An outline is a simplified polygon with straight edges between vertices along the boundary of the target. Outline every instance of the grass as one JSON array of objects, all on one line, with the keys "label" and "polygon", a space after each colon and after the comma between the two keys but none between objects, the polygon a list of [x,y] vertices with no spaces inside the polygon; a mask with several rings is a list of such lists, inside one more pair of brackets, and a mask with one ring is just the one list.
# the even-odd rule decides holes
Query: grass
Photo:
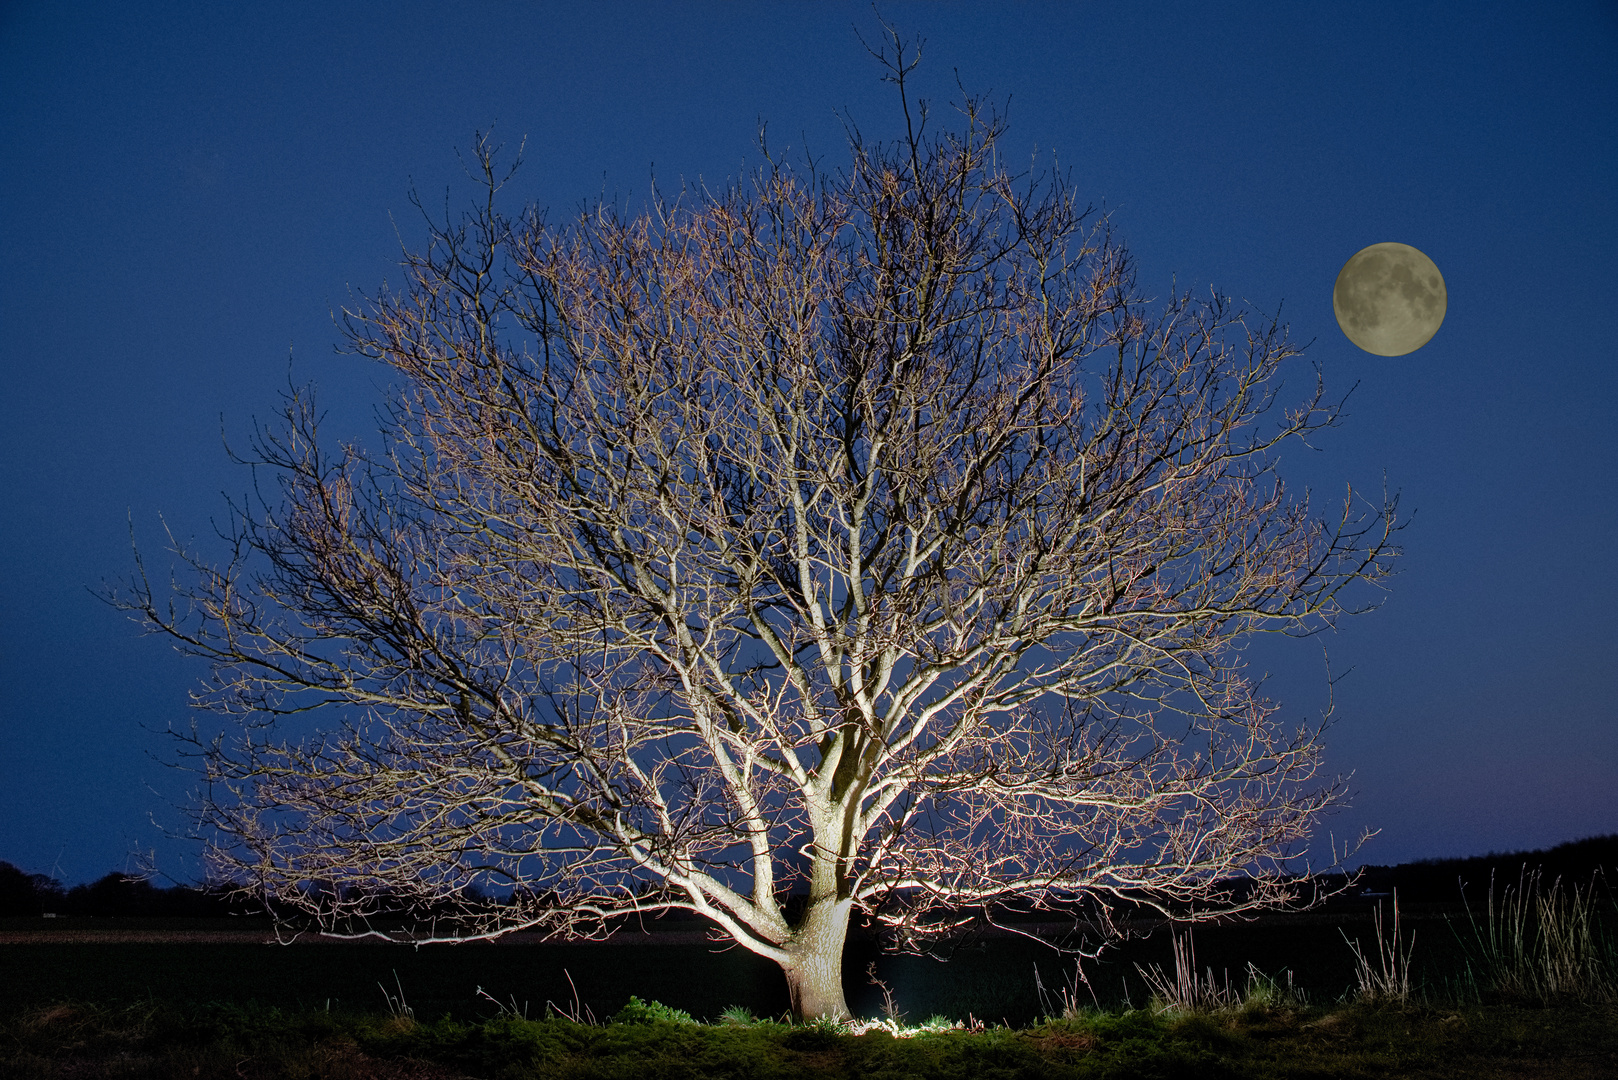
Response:
[{"label": "grass", "polygon": [[1271,978],[1249,963],[1242,987],[1198,969],[1192,937],[1173,939],[1174,972],[1136,965],[1151,994],[1144,1007],[1101,1005],[1079,970],[1052,994],[1034,972],[1047,1016],[1025,1029],[942,1016],[907,1024],[893,993],[869,972],[883,992],[882,1016],[849,1024],[760,1020],[744,1007],[726,1008],[705,1024],[683,1011],[637,997],[601,1023],[573,996],[565,1007],[546,1001],[542,1018],[529,1019],[529,1003],[502,1003],[478,988],[498,1013],[476,1022],[419,1019],[398,977],[380,986],[385,1012],[147,1001],[122,1006],[62,1000],[0,1017],[0,1077],[175,1077],[442,1080],[784,1078],[1106,1078],[1452,1078],[1456,1080],[1618,1078],[1618,953],[1596,910],[1595,887],[1541,890],[1537,879],[1524,879],[1497,899],[1491,888],[1481,926],[1468,908],[1466,924],[1450,927],[1467,951],[1462,970],[1438,988],[1413,980],[1395,896],[1390,937],[1378,913],[1374,947],[1344,937],[1356,963],[1356,984],[1334,1002],[1310,1003],[1288,971]]},{"label": "grass", "polygon": [[476,1024],[419,1021],[395,1015],[202,1008],[183,1010],[157,1003],[116,1008],[74,1004],[34,1010],[0,1024],[0,1075],[11,1077],[292,1078],[435,1080],[549,1078],[661,1080],[665,1078],[960,1078],[1223,1078],[1422,1077],[1476,1080],[1511,1077],[1597,1078],[1618,1075],[1618,1011],[1610,1006],[1531,1007],[1481,1004],[1453,1009],[1355,1003],[1328,1007],[1279,1008],[1252,1004],[1216,1013],[1095,1010],[1017,1030],[1001,1027],[888,1030],[884,1021],[869,1021],[860,1035],[830,1023],[791,1024],[740,1017],[713,1025],[659,1018],[582,1024],[561,1016],[531,1021],[505,1014]]},{"label": "grass", "polygon": [[1564,894],[1559,878],[1548,891],[1539,889],[1538,873],[1520,879],[1517,888],[1505,888],[1497,917],[1492,882],[1486,906],[1487,928],[1480,928],[1468,909],[1474,944],[1465,975],[1479,994],[1510,1001],[1528,1001],[1551,1005],[1562,1000],[1618,1003],[1618,925],[1604,929],[1595,907],[1596,879],[1585,890],[1576,884]]}]

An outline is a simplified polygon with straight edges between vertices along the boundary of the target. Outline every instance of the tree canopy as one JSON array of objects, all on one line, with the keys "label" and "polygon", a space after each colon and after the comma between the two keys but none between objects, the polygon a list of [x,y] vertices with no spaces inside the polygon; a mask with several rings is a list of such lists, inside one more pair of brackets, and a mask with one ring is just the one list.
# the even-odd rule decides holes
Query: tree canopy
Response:
[{"label": "tree canopy", "polygon": [[[468,902],[455,939],[529,927],[592,934],[614,913],[648,907],[686,908],[784,969],[801,1013],[847,1014],[838,977],[849,914],[856,909],[911,940],[948,932],[964,909],[1066,896],[1175,905],[1192,919],[1277,905],[1292,895],[1278,871],[1345,788],[1320,778],[1322,724],[1285,725],[1243,672],[1237,645],[1254,632],[1315,633],[1343,611],[1342,589],[1392,572],[1396,499],[1319,521],[1275,477],[1272,449],[1337,421],[1318,367],[1305,400],[1274,415],[1280,365],[1302,353],[1276,319],[1255,320],[1221,296],[1143,301],[1128,252],[1058,174],[1012,175],[997,154],[1004,119],[978,99],[961,103],[959,127],[936,135],[906,94],[902,53],[889,66],[904,106],[904,135],[879,145],[851,130],[847,167],[833,174],[771,158],[746,182],[664,200],[638,216],[599,204],[556,226],[537,208],[506,214],[498,148],[479,137],[471,161],[483,194],[463,217],[431,218],[426,248],[405,253],[406,282],[345,313],[349,346],[394,374],[383,451],[325,447],[310,393],[290,393],[282,426],[261,432],[255,460],[279,488],[236,510],[226,565],[181,548],[192,575],[166,603],[141,576],[121,602],[213,666],[198,703],[240,723],[239,738],[191,736],[210,784],[198,811],[218,873],[332,918],[345,914],[342,890],[308,890],[317,879],[371,887],[442,902],[472,885],[521,887],[515,903]],[[297,744],[275,738],[279,718],[314,710],[336,714],[342,731]],[[1245,871],[1259,883],[1237,893],[1217,883]]]}]

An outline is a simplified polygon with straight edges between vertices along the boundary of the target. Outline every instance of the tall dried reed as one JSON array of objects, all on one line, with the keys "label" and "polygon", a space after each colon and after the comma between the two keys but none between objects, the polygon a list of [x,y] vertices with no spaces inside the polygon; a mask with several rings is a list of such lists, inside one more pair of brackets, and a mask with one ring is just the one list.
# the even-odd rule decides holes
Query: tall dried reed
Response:
[{"label": "tall dried reed", "polygon": [[1401,953],[1401,933],[1397,892],[1397,888],[1393,892],[1393,934],[1391,943],[1385,942],[1381,903],[1377,904],[1374,916],[1377,943],[1378,961],[1374,966],[1362,950],[1358,939],[1349,942],[1345,931],[1339,930],[1355,955],[1359,1000],[1369,1002],[1406,1002],[1410,995],[1410,976],[1409,963],[1415,937],[1413,931],[1409,947]]},{"label": "tall dried reed", "polygon": [[1540,890],[1540,871],[1521,876],[1517,886],[1504,888],[1497,912],[1492,878],[1486,907],[1487,929],[1481,928],[1466,905],[1474,942],[1459,939],[1468,952],[1467,971],[1478,991],[1503,998],[1547,1004],[1570,1001],[1605,1003],[1618,1001],[1618,916],[1618,904],[1613,905],[1614,920],[1606,927],[1596,905],[1596,871],[1587,890],[1572,884],[1570,894],[1563,891],[1560,877],[1545,892]]},{"label": "tall dried reed", "polygon": [[1242,999],[1241,993],[1231,987],[1227,970],[1223,986],[1216,981],[1211,966],[1207,970],[1205,979],[1198,976],[1193,942],[1189,930],[1184,940],[1170,933],[1175,961],[1175,974],[1171,980],[1155,963],[1149,969],[1136,963],[1135,968],[1152,992],[1152,1003],[1155,1011],[1192,1012],[1215,1012],[1239,1007]]}]

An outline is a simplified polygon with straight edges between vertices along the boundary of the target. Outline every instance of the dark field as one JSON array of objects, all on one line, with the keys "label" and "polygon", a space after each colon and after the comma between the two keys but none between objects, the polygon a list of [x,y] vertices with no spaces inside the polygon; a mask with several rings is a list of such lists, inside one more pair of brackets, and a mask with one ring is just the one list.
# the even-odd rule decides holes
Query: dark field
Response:
[{"label": "dark field", "polygon": [[[691,942],[691,934],[639,933],[601,944],[475,944],[415,947],[392,944],[47,943],[50,939],[92,934],[204,931],[225,924],[235,933],[269,930],[267,921],[98,918],[0,919],[0,1009],[7,1013],[57,1000],[251,1003],[288,1009],[384,1009],[383,991],[402,992],[418,1018],[475,1021],[498,1011],[477,990],[542,1018],[547,999],[567,1011],[577,1001],[602,1019],[620,1009],[632,994],[711,1020],[730,1006],[743,1006],[759,1017],[781,1016],[789,1007],[784,980],[775,964],[738,948]],[[871,960],[912,1023],[936,1015],[1023,1027],[1061,1005],[1055,991],[1076,984],[1074,959],[1024,937],[1000,936],[962,944],[947,960],[882,953],[873,942],[851,942],[843,965],[849,1006],[859,1016],[879,1015],[882,996],[865,975]],[[1192,932],[1198,970],[1245,987],[1248,963],[1284,983],[1287,969],[1312,1004],[1331,1004],[1355,987],[1354,958],[1343,933],[1375,957],[1375,930],[1368,906],[1357,912],[1316,913],[1197,927]],[[1472,933],[1463,910],[1433,905],[1412,911],[1400,909],[1404,942],[1414,936],[1412,985],[1442,994],[1465,962],[1454,932]],[[1100,963],[1086,962],[1083,969],[1101,1007],[1143,1006],[1150,995],[1134,964],[1157,965],[1172,974],[1174,963],[1167,927],[1141,928],[1148,935],[1110,948]],[[1077,983],[1077,1001],[1094,1005],[1089,990]],[[1042,1001],[1035,980],[1036,966],[1048,995]]]},{"label": "dark field", "polygon": [[[1176,972],[1167,926],[1136,925],[1139,934],[1084,967],[1097,997],[1075,978],[1074,960],[1019,935],[965,941],[947,960],[879,953],[872,941],[854,941],[845,955],[845,987],[855,1015],[873,1021],[882,1014],[881,993],[864,974],[873,959],[903,1016],[891,1026],[769,1023],[789,1011],[784,980],[776,966],[743,950],[704,943],[690,922],[601,944],[484,943],[452,946],[340,943],[265,944],[269,925],[245,919],[0,919],[0,1079],[263,1080],[707,1080],[918,1078],[930,1080],[1383,1080],[1618,1080],[1618,995],[1611,993],[1614,955],[1604,943],[1587,985],[1600,992],[1535,1001],[1503,995],[1466,977],[1471,924],[1461,909],[1416,904],[1400,912],[1400,930],[1411,959],[1409,993],[1370,995],[1344,934],[1378,964],[1377,930],[1367,905],[1338,905],[1325,911],[1195,928],[1196,968],[1237,991],[1228,1001],[1177,1005],[1151,995],[1135,964]],[[1248,981],[1248,964],[1275,982]]]}]

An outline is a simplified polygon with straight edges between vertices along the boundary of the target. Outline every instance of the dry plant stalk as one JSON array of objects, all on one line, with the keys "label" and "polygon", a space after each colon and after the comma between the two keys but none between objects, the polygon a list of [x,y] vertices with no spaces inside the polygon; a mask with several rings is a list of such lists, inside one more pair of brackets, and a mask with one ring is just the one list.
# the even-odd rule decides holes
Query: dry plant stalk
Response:
[{"label": "dry plant stalk", "polygon": [[1487,935],[1479,929],[1468,904],[1467,914],[1477,945],[1485,987],[1491,992],[1513,999],[1550,1003],[1571,1000],[1600,1003],[1618,1001],[1618,950],[1602,931],[1595,904],[1595,874],[1587,891],[1574,883],[1570,895],[1564,894],[1560,877],[1541,893],[1541,871],[1528,874],[1525,867],[1516,887],[1505,887],[1497,916],[1493,876],[1486,903],[1488,927]]},{"label": "dry plant stalk", "polygon": [[903,1021],[905,1014],[899,1010],[890,988],[883,980],[879,979],[876,973],[876,961],[871,961],[868,965],[867,972],[869,984],[879,987],[882,994],[883,1000],[882,1010],[885,1020],[891,1025],[895,1027]]},{"label": "dry plant stalk", "polygon": [[[1124,901],[1194,920],[1271,908],[1295,898],[1280,872],[1346,784],[1318,779],[1324,724],[1291,727],[1245,676],[1235,645],[1262,630],[1308,635],[1333,622],[1344,587],[1390,574],[1396,499],[1326,524],[1284,493],[1269,451],[1337,421],[1317,372],[1302,404],[1273,417],[1278,367],[1301,352],[1274,319],[1253,324],[1224,298],[1174,297],[1149,314],[1126,251],[1059,177],[1015,178],[999,164],[1000,116],[968,99],[959,132],[927,136],[903,84],[914,59],[883,57],[906,108],[906,136],[890,147],[851,136],[852,164],[836,177],[770,160],[751,182],[629,219],[604,206],[561,226],[499,211],[496,149],[480,136],[476,157],[486,195],[463,221],[433,224],[427,250],[406,255],[407,283],[347,315],[352,348],[385,364],[397,383],[382,450],[324,448],[311,395],[291,391],[283,429],[260,433],[256,465],[280,490],[236,511],[226,566],[177,546],[195,579],[164,600],[143,575],[114,599],[213,665],[197,703],[239,726],[239,739],[189,734],[208,783],[197,810],[214,876],[320,917],[327,932],[402,936],[365,923],[387,903],[432,904],[445,918],[405,938],[460,941],[534,927],[563,938],[597,934],[622,913],[683,908],[784,969],[799,1016],[847,1016],[839,972],[851,912],[922,943],[1006,904],[1088,896],[1105,919]],[[343,730],[295,742],[284,727],[312,709],[339,716]],[[1215,883],[1247,871],[1257,884],[1240,894]],[[495,903],[469,888],[517,890]]]},{"label": "dry plant stalk", "polygon": [[1575,883],[1565,895],[1559,877],[1544,894],[1535,896],[1541,945],[1540,998],[1548,1002],[1575,1000],[1591,1002],[1610,1002],[1618,999],[1618,957],[1610,947],[1604,948],[1595,913],[1593,879],[1587,894]]},{"label": "dry plant stalk", "polygon": [[1064,986],[1058,987],[1060,1009],[1054,1012],[1036,962],[1034,966],[1036,989],[1047,1016],[1070,1020],[1082,1016],[1085,1008],[1079,1004],[1078,986],[1081,981],[1089,993],[1096,1010],[1100,1008],[1099,999],[1083,970],[1082,959],[1075,966],[1074,974],[1066,978]]},{"label": "dry plant stalk", "polygon": [[1227,971],[1223,987],[1216,981],[1210,965],[1204,981],[1198,977],[1192,936],[1189,930],[1183,939],[1170,932],[1175,962],[1175,978],[1171,981],[1155,963],[1149,969],[1136,964],[1136,969],[1161,1005],[1161,1009],[1183,1012],[1213,1012],[1238,1007],[1241,1003],[1241,993],[1231,988]]},{"label": "dry plant stalk", "polygon": [[1362,952],[1358,939],[1349,943],[1346,932],[1339,930],[1355,955],[1359,995],[1362,1000],[1405,1002],[1409,996],[1409,960],[1415,936],[1413,931],[1409,949],[1400,952],[1400,928],[1396,887],[1393,894],[1394,929],[1391,946],[1384,941],[1381,903],[1378,902],[1374,915],[1379,962],[1374,967]]}]

